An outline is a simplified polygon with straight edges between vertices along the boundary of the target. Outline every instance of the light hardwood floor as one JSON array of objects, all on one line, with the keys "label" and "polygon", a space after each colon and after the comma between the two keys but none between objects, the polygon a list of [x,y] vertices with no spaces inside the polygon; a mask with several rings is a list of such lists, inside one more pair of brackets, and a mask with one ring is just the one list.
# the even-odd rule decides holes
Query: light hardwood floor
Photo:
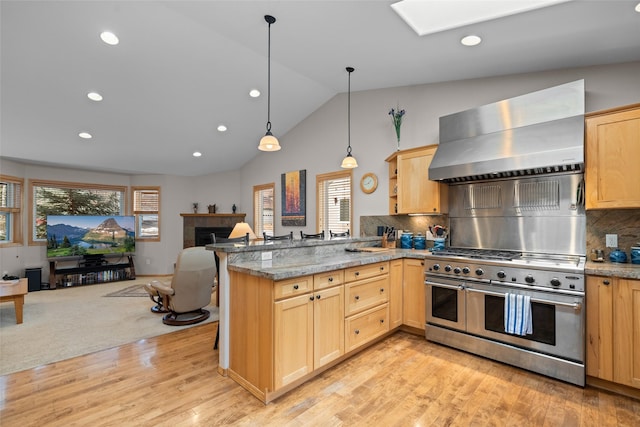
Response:
[{"label": "light hardwood floor", "polygon": [[640,425],[640,401],[588,387],[584,389],[425,341],[422,337],[399,332],[271,403],[265,406],[233,381],[216,373],[217,353],[212,349],[216,328],[215,322],[5,376],[0,378],[0,422],[1,426],[197,426],[230,425],[275,426],[432,426],[486,426],[636,426]]}]

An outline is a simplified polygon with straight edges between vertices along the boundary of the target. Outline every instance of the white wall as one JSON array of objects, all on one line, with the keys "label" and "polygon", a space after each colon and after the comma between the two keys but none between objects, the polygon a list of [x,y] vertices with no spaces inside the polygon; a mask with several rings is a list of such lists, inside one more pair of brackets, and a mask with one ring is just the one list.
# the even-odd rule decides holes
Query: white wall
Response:
[{"label": "white wall", "polygon": [[[234,202],[240,212],[247,213],[247,222],[252,223],[252,189],[254,185],[274,182],[276,186],[276,235],[293,230],[315,231],[315,178],[317,174],[338,171],[347,146],[347,95],[343,93],[331,99],[284,136],[277,134],[277,122],[273,128],[280,140],[282,150],[274,153],[259,153],[239,170],[196,177],[185,177],[158,175],[126,175],[27,165],[0,158],[0,172],[27,179],[31,178],[119,185],[161,185],[161,242],[138,242],[136,249],[136,269],[139,274],[170,274],[178,252],[182,249],[182,213],[189,213],[193,202],[200,203],[200,212],[206,212],[206,206],[215,203],[221,213],[229,213]],[[587,112],[640,102],[640,62],[621,64],[422,85],[357,92],[357,73],[352,76],[351,115],[351,146],[360,166],[354,170],[354,234],[359,235],[359,217],[365,215],[386,215],[388,207],[387,166],[384,159],[396,150],[396,137],[388,111],[398,105],[407,111],[402,128],[401,149],[438,143],[438,117],[488,103],[580,79],[585,79]],[[307,169],[307,227],[281,227],[280,222],[280,176],[283,172]],[[5,270],[21,276],[25,267],[47,266],[44,246],[0,248],[0,272]],[[359,187],[360,177],[367,172],[377,173],[379,180],[378,190],[369,195],[362,193]],[[30,230],[25,223],[25,237]]]}]

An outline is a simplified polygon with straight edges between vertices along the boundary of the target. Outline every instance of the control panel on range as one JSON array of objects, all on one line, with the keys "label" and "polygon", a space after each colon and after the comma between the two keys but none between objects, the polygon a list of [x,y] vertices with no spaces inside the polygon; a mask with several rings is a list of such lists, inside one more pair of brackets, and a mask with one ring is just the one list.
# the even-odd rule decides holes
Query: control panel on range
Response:
[{"label": "control panel on range", "polygon": [[584,275],[550,270],[516,267],[504,265],[490,265],[470,262],[465,260],[426,260],[426,271],[433,274],[485,281],[522,284],[564,290],[584,292]]}]

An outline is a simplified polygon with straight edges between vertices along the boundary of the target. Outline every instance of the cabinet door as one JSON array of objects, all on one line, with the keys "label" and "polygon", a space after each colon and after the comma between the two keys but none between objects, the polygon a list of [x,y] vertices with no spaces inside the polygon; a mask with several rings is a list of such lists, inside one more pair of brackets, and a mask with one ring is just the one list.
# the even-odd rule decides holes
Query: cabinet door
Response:
[{"label": "cabinet door", "polygon": [[314,298],[312,294],[305,294],[276,302],[274,311],[275,333],[275,355],[274,359],[275,365],[275,388],[277,389],[313,371],[313,305]]},{"label": "cabinet door", "polygon": [[640,207],[640,169],[637,164],[640,157],[640,108],[587,117],[586,122],[586,161],[585,165],[586,209],[611,208],[635,208]]},{"label": "cabinet door", "polygon": [[614,342],[614,381],[629,386],[640,388],[640,280],[618,279],[614,291]]},{"label": "cabinet door", "polygon": [[613,382],[613,291],[616,279],[605,277],[588,276],[586,282],[587,286],[586,295],[586,374]]},{"label": "cabinet door", "polygon": [[403,319],[403,297],[402,290],[403,268],[403,263],[402,259],[398,259],[390,261],[389,276],[389,326],[391,330],[402,325]]},{"label": "cabinet door", "polygon": [[315,292],[314,313],[314,370],[338,358],[344,354],[344,286],[337,286],[335,287]]},{"label": "cabinet door", "polygon": [[441,203],[441,198],[443,189],[441,183],[428,180],[428,169],[435,153],[436,146],[431,146],[425,149],[398,154],[397,159],[397,163],[398,175],[397,179],[398,191],[398,213],[402,214],[417,213],[441,213],[447,210],[446,203],[444,207]]},{"label": "cabinet door", "polygon": [[425,329],[426,318],[425,307],[424,263],[424,260],[414,259],[403,259],[403,324],[423,330]]}]

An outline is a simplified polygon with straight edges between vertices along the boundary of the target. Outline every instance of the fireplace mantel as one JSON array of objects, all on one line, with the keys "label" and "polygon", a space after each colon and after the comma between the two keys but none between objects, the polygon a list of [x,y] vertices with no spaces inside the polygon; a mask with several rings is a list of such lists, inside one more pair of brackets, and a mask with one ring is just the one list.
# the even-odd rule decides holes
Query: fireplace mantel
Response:
[{"label": "fireplace mantel", "polygon": [[246,213],[222,213],[218,214],[198,213],[181,213],[180,216],[183,217],[183,248],[186,248],[195,246],[195,227],[224,227],[233,228],[236,223],[245,221]]}]

